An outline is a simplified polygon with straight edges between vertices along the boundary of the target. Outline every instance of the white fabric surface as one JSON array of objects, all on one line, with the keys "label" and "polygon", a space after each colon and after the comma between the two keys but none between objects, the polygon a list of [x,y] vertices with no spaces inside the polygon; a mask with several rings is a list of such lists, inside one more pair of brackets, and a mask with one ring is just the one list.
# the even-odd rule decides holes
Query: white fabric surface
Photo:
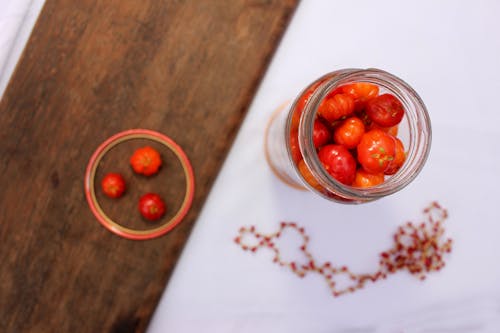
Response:
[{"label": "white fabric surface", "polygon": [[0,0],[0,97],[2,96],[17,62],[28,39],[34,24],[44,2],[44,0]]},{"label": "white fabric surface", "polygon": [[[149,333],[176,332],[499,332],[500,269],[499,254],[500,215],[498,207],[500,156],[498,123],[500,119],[496,97],[500,88],[500,20],[500,1],[413,1],[381,0],[328,1],[308,0],[301,3],[262,83],[222,170],[219,175],[150,325]],[[348,67],[384,69],[403,78],[419,92],[430,112],[434,133],[431,154],[426,166],[415,182],[398,194],[361,206],[344,206],[293,190],[280,183],[266,165],[262,148],[264,128],[272,111],[285,100],[295,96],[308,82],[329,71]],[[359,272],[375,270],[378,253],[391,246],[391,236],[396,226],[409,220],[420,220],[421,210],[432,200],[437,200],[449,210],[450,217],[446,224],[448,235],[454,239],[454,249],[443,272],[430,275],[423,283],[403,271],[351,295],[333,298],[323,280],[313,274],[301,279],[271,262],[271,253],[262,250],[253,255],[238,248],[232,241],[240,226],[253,224],[263,231],[275,231],[280,220],[296,221],[305,226],[311,237],[311,249],[320,261],[328,260],[347,265]],[[469,311],[441,312],[464,304],[494,304],[490,306],[471,306]],[[404,318],[431,321],[427,327]],[[428,320],[425,311],[434,313],[436,318]]]},{"label": "white fabric surface", "polygon": [[[497,208],[500,166],[498,93],[500,89],[500,20],[500,2],[495,0],[467,1],[441,0],[437,1],[357,0],[352,1],[304,0],[300,5],[263,81],[221,172],[218,177],[150,325],[150,332],[500,332],[500,241],[500,212]],[[433,143],[428,163],[415,182],[401,192],[373,203],[357,206],[348,206],[332,203],[310,194],[292,190],[278,181],[266,165],[262,148],[264,128],[272,111],[285,100],[291,98],[310,81],[329,71],[348,67],[378,67],[402,77],[417,90],[429,109],[433,126]],[[418,221],[422,210],[431,200],[437,200],[449,210],[450,217],[446,224],[448,235],[454,239],[454,249],[444,270],[421,282],[405,273],[399,273],[351,295],[333,298],[323,280],[313,275],[301,279],[272,263],[270,253],[262,250],[253,255],[238,248],[232,241],[240,226],[253,224],[263,231],[275,231],[280,220],[295,221],[306,227],[311,237],[310,248],[318,260],[345,264],[360,272],[374,270],[378,253],[392,245],[390,237],[398,225],[408,220]],[[44,0],[0,0],[0,95],[6,85]],[[294,256],[297,252],[291,251],[286,256]]]}]

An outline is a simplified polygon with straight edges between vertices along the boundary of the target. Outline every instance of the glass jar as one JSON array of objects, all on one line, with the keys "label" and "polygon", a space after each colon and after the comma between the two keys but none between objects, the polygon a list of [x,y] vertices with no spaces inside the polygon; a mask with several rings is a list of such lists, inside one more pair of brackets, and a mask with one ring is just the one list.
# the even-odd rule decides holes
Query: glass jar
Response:
[{"label": "glass jar", "polygon": [[[394,193],[404,188],[416,177],[423,167],[429,153],[431,141],[431,128],[429,116],[423,102],[416,92],[405,82],[399,78],[387,72],[376,69],[343,69],[324,75],[307,86],[294,101],[278,109],[272,116],[266,129],[265,146],[266,158],[273,172],[283,181],[294,188],[311,191],[329,200],[344,203],[362,203],[372,201]],[[379,86],[380,94],[387,93],[393,94],[403,105],[405,110],[405,115],[398,127],[398,137],[403,143],[406,150],[406,160],[399,170],[393,175],[386,177],[383,183],[371,187],[363,188],[355,187],[343,184],[328,174],[320,162],[313,140],[313,129],[319,106],[324,99],[333,91],[341,86],[359,82],[364,82]],[[297,145],[302,156],[297,157],[293,145]],[[307,180],[301,168],[307,168]],[[304,160],[299,162],[300,157]]]}]

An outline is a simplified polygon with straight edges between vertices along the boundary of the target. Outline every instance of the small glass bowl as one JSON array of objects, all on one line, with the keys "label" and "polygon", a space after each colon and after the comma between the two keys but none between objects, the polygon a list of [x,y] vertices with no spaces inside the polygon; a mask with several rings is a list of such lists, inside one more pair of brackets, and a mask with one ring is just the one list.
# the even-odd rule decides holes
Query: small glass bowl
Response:
[{"label": "small glass bowl", "polygon": [[[115,134],[103,142],[96,150],[91,157],[87,166],[84,179],[84,183],[86,198],[89,206],[92,212],[99,222],[108,230],[124,238],[135,240],[145,240],[159,237],[167,233],[182,221],[189,210],[193,201],[195,185],[194,182],[194,175],[191,164],[182,148],[170,138],[162,134],[155,131],[144,129],[131,129]],[[151,227],[146,229],[127,226],[124,220],[120,221],[106,213],[96,193],[96,176],[99,166],[106,154],[119,145],[133,142],[133,140],[140,140],[165,147],[169,152],[177,158],[180,164],[185,182],[184,195],[178,206],[178,209],[164,217],[165,221],[158,225],[151,223]],[[127,219],[135,219],[133,214],[128,214]],[[136,211],[137,215],[136,219],[140,219],[140,213]],[[157,182],[157,179],[152,179],[147,181]],[[152,178],[162,177],[157,175]],[[129,165],[127,159],[125,164]],[[176,193],[181,192],[176,190]]]}]

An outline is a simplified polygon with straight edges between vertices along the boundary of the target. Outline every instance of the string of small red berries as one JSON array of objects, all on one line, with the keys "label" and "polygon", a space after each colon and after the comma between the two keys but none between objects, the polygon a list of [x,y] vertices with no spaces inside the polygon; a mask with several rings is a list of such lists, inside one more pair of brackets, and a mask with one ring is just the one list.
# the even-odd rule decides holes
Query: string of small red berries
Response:
[{"label": "string of small red berries", "polygon": [[[445,232],[444,223],[448,216],[447,210],[442,207],[436,202],[432,202],[423,212],[425,219],[419,225],[409,222],[399,227],[393,238],[394,242],[392,247],[388,250],[380,253],[379,267],[374,273],[362,274],[357,274],[353,272],[346,266],[337,267],[328,262],[320,264],[316,261],[308,249],[310,239],[305,230],[294,222],[281,222],[277,232],[269,234],[258,233],[255,226],[239,228],[239,234],[234,240],[243,250],[254,252],[261,248],[268,248],[274,253],[273,262],[289,269],[301,278],[312,272],[319,274],[324,278],[334,297],[353,292],[364,287],[367,282],[375,282],[401,270],[406,270],[423,281],[429,273],[441,270],[445,265],[444,257],[452,251],[452,240],[443,238]],[[286,261],[281,258],[280,251],[276,244],[276,240],[280,238],[286,229],[295,229],[303,239],[299,249],[306,257],[306,264],[300,264],[295,261]],[[337,278],[341,275],[347,277],[351,284],[347,286],[339,286]],[[253,244],[246,243],[248,236],[253,236],[254,240]]]}]

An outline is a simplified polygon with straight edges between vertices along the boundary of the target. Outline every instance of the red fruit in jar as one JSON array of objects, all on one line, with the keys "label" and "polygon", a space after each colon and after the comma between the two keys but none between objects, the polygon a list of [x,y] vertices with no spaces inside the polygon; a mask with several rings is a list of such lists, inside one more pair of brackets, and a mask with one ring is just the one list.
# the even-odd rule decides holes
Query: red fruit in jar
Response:
[{"label": "red fruit in jar", "polygon": [[152,221],[158,220],[164,215],[166,210],[166,206],[164,202],[158,194],[154,193],[147,193],[140,197],[138,207],[141,214],[145,219]]},{"label": "red fruit in jar", "polygon": [[300,123],[300,119],[302,112],[299,112],[296,108],[293,112],[292,116],[291,121],[290,129],[293,130],[298,130],[299,125]]},{"label": "red fruit in jar", "polygon": [[379,92],[379,87],[373,84],[364,82],[358,82],[346,85],[341,87],[342,92],[350,95],[354,97],[355,106],[355,110],[359,110],[363,109],[367,101],[378,96]]},{"label": "red fruit in jar", "polygon": [[133,169],[136,173],[145,175],[150,176],[157,173],[159,169],[162,164],[161,156],[157,150],[149,146],[145,146],[136,150],[133,154],[130,159],[130,163]]},{"label": "red fruit in jar", "polygon": [[399,127],[400,126],[396,125],[388,128],[381,128],[389,134],[393,136],[394,137],[396,137],[399,131]]},{"label": "red fruit in jar", "polygon": [[356,147],[359,143],[365,131],[365,127],[363,123],[359,118],[355,117],[351,117],[343,121],[334,131],[333,139],[335,143],[340,144],[344,146],[348,149],[352,149]]},{"label": "red fruit in jar", "polygon": [[302,155],[300,150],[298,138],[298,131],[296,130],[290,132],[290,151],[292,156],[292,160],[296,163],[302,159]]},{"label": "red fruit in jar", "polygon": [[392,136],[379,129],[374,129],[367,132],[363,135],[359,144],[357,147],[358,160],[365,170],[371,173],[381,173],[385,172],[395,157],[395,150],[396,142]]},{"label": "red fruit in jar", "polygon": [[324,145],[330,141],[331,135],[331,134],[327,126],[320,121],[320,120],[316,119],[313,126],[313,142],[315,147],[318,148]]},{"label": "red fruit in jar", "polygon": [[361,120],[365,126],[365,130],[369,130],[373,126],[373,122],[368,116],[366,113],[366,110],[362,109],[363,110],[356,111],[355,115]]},{"label": "red fruit in jar", "polygon": [[318,153],[318,157],[326,171],[335,179],[340,182],[347,185],[351,185],[354,181],[356,170],[356,161],[349,151],[343,146],[335,144],[330,144],[321,148]]},{"label": "red fruit in jar", "polygon": [[394,160],[390,163],[388,168],[383,172],[387,175],[392,175],[396,173],[401,167],[404,163],[406,159],[406,155],[405,151],[404,146],[401,140],[395,137],[394,136],[395,144],[395,155]]},{"label": "red fruit in jar", "polygon": [[397,125],[390,127],[384,127],[380,126],[375,123],[372,122],[370,126],[368,128],[369,130],[374,129],[379,129],[395,137],[397,136],[399,129],[399,125]]},{"label": "red fruit in jar", "polygon": [[401,102],[394,96],[390,94],[384,94],[372,99],[367,102],[366,107],[366,112],[369,117],[378,125],[385,127],[391,127],[396,125],[400,123],[405,113],[404,108]]},{"label": "red fruit in jar", "polygon": [[101,182],[101,187],[105,195],[111,198],[118,198],[122,196],[126,189],[125,180],[120,174],[116,173],[109,173],[104,176]]},{"label": "red fruit in jar", "polygon": [[320,185],[307,166],[304,160],[301,160],[298,164],[298,168],[304,180],[310,185],[314,188],[315,188],[321,191],[322,189],[321,185]]},{"label": "red fruit in jar", "polygon": [[355,179],[352,185],[352,186],[362,188],[366,188],[374,186],[380,184],[384,182],[384,174],[382,173],[375,173],[377,174],[370,173],[365,170],[361,168],[356,171]]},{"label": "red fruit in jar", "polygon": [[324,99],[321,103],[318,109],[319,115],[329,122],[334,122],[334,121],[350,115],[354,112],[354,100],[352,96],[348,94],[335,94],[333,97]]}]

